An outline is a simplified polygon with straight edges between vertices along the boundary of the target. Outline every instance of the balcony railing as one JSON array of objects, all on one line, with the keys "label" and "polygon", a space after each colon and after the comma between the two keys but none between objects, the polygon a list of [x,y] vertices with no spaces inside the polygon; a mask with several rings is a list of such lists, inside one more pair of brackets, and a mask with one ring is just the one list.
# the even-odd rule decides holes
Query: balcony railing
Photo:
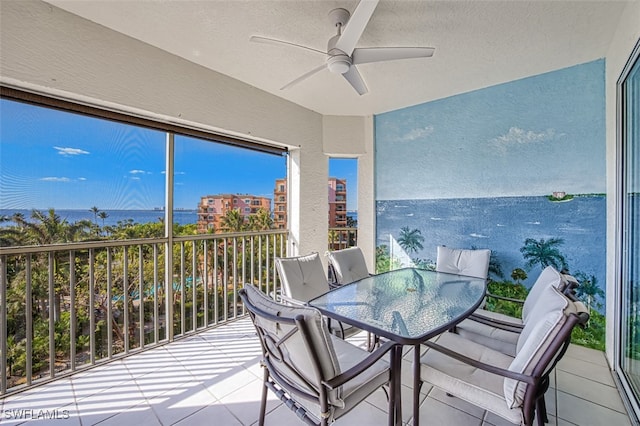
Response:
[{"label": "balcony railing", "polygon": [[328,250],[338,250],[355,246],[357,246],[357,228],[353,227],[330,227],[328,235]]},{"label": "balcony railing", "polygon": [[246,315],[237,293],[245,282],[255,283],[268,293],[279,290],[273,259],[285,255],[287,231],[275,230],[246,233],[212,234],[182,237],[60,244],[46,246],[0,248],[0,396],[24,389],[152,347]]}]

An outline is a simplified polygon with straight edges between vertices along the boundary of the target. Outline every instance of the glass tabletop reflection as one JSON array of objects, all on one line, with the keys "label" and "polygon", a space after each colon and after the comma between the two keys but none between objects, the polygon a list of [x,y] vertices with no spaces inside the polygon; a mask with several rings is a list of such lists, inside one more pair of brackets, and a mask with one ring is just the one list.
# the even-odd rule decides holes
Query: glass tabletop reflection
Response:
[{"label": "glass tabletop reflection", "polygon": [[412,268],[404,268],[368,277],[333,290],[310,301],[309,305],[315,307],[329,317],[348,323],[403,344],[416,344],[446,330],[465,318],[479,306],[486,292],[486,280],[477,278]]}]

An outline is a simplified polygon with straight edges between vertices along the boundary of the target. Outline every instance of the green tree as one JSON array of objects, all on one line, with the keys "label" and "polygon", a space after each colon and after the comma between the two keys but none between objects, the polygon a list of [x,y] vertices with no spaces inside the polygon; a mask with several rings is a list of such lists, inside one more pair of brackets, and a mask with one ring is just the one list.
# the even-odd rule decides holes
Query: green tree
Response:
[{"label": "green tree", "polygon": [[[0,247],[18,246],[21,245],[21,232],[17,227],[13,226],[0,226]],[[0,218],[0,223],[13,221],[13,218],[11,216],[3,215]]]},{"label": "green tree", "polygon": [[537,240],[531,238],[527,238],[520,250],[526,262],[525,266],[529,268],[538,265],[543,269],[548,266],[552,266],[558,270],[561,270],[567,268],[567,264],[565,258],[557,248],[564,243],[564,240],[560,238],[551,238],[547,240],[543,239]]},{"label": "green tree", "polygon": [[254,231],[261,231],[268,230],[273,228],[273,220],[269,211],[263,208],[259,208],[256,213],[249,216],[248,225],[249,230]]},{"label": "green tree", "polygon": [[245,230],[246,224],[245,219],[239,209],[227,210],[221,220],[221,227],[222,231],[227,232],[240,232]]},{"label": "green tree", "polygon": [[100,211],[98,214],[98,216],[101,220],[102,218],[102,223],[103,229],[105,226],[105,219],[109,217],[108,213],[104,211]]},{"label": "green tree", "polygon": [[517,284],[521,284],[522,281],[526,280],[528,276],[524,270],[520,268],[516,268],[511,272],[511,277]]},{"label": "green tree", "polygon": [[97,226],[97,222],[98,214],[100,211],[100,209],[96,206],[94,206],[90,208],[89,211],[90,212],[94,214],[94,222]]},{"label": "green tree", "polygon": [[401,228],[400,235],[398,239],[398,243],[406,252],[411,253],[415,253],[419,250],[423,249],[422,243],[424,239],[419,229],[410,229],[406,226]]}]

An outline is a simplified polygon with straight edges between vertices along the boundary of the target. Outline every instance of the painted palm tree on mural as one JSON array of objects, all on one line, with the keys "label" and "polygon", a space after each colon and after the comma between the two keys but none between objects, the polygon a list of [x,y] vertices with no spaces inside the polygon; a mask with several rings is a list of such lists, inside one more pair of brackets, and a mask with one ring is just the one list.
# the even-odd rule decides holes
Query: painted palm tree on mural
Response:
[{"label": "painted palm tree on mural", "polygon": [[411,229],[406,226],[401,228],[399,237],[397,241],[401,248],[408,253],[415,253],[419,250],[423,249],[422,243],[424,239],[419,229]]},{"label": "painted palm tree on mural", "polygon": [[604,291],[598,286],[597,278],[593,275],[588,275],[582,272],[578,272],[574,275],[580,284],[577,288],[576,291],[577,296],[582,298],[587,304],[588,311],[591,312],[592,306],[598,307],[599,305],[597,298],[604,299],[605,295]]},{"label": "painted palm tree on mural", "polygon": [[544,269],[548,266],[552,266],[558,270],[566,269],[567,265],[566,260],[557,247],[564,243],[564,240],[560,238],[553,238],[536,240],[532,238],[528,238],[524,241],[524,245],[520,250],[526,262],[525,267],[531,268],[537,265]]}]

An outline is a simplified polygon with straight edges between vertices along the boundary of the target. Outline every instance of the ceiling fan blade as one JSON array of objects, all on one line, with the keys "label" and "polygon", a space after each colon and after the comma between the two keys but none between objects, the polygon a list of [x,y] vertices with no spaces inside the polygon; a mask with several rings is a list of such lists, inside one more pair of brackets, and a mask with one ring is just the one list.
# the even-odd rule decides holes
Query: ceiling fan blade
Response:
[{"label": "ceiling fan blade", "polygon": [[354,49],[372,15],[377,5],[379,0],[360,0],[360,1],[344,28],[340,37],[335,44],[335,48],[340,50],[350,56]]},{"label": "ceiling fan blade", "polygon": [[352,59],[354,64],[359,64],[384,61],[417,58],[424,58],[433,56],[435,49],[430,47],[385,47],[381,48],[356,48],[353,52]]},{"label": "ceiling fan blade", "polygon": [[355,66],[351,66],[346,73],[342,74],[344,77],[358,93],[359,95],[363,95],[368,93],[368,89],[363,79],[359,72]]},{"label": "ceiling fan blade", "polygon": [[252,35],[249,40],[253,42],[262,43],[276,45],[287,45],[319,53],[326,55],[326,52],[316,49],[301,45],[281,40],[265,37]]},{"label": "ceiling fan blade", "polygon": [[326,68],[326,64],[322,64],[322,65],[316,68],[315,68],[299,77],[285,85],[279,90],[285,90],[297,84],[311,76],[316,73],[321,71]]}]

